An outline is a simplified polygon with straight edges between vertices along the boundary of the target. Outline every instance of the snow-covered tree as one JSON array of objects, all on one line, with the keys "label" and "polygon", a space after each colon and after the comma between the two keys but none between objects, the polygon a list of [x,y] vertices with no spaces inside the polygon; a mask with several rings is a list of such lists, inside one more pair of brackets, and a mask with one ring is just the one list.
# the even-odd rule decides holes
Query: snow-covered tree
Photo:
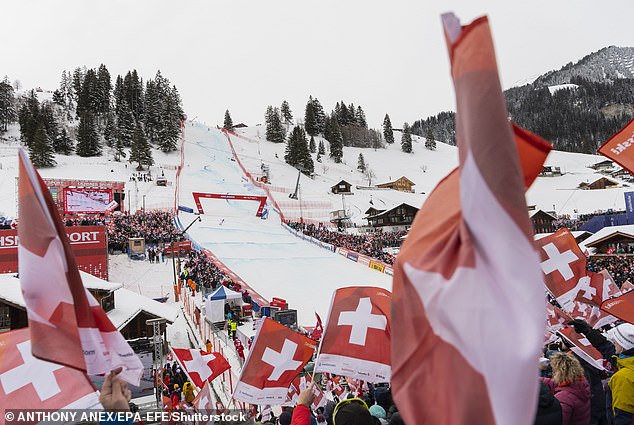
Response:
[{"label": "snow-covered tree", "polygon": [[392,126],[391,121],[388,114],[386,114],[384,119],[383,126],[383,134],[385,141],[389,144],[395,143],[394,142],[393,130]]},{"label": "snow-covered tree", "polygon": [[403,131],[401,139],[401,147],[403,152],[407,153],[411,153],[412,151],[412,141],[411,130],[409,125],[407,122],[403,124]]}]

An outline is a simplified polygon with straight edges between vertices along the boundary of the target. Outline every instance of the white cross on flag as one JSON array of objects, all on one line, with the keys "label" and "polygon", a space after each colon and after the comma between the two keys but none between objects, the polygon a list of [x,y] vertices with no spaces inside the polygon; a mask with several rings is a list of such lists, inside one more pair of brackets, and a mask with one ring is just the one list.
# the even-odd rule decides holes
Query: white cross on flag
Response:
[{"label": "white cross on flag", "polygon": [[207,353],[206,351],[199,349],[194,349],[172,348],[174,356],[184,369],[196,387],[203,388],[205,382],[210,382],[223,373],[231,367],[227,360],[218,352]]},{"label": "white cross on flag", "polygon": [[[310,375],[306,374],[307,375],[295,377],[289,388],[286,402],[283,404],[286,406],[296,406],[296,401],[300,393],[308,387],[312,380]],[[319,407],[325,405],[327,401],[323,391],[320,386],[316,385],[313,388],[314,399],[311,406],[314,411]]]},{"label": "white cross on flag", "polygon": [[587,276],[582,278],[577,286],[578,293],[576,299],[578,301],[600,307],[604,300],[621,295],[621,292],[608,271],[605,269],[598,273],[587,271]]},{"label": "white cross on flag", "polygon": [[193,405],[197,411],[201,412],[205,411],[209,413],[216,410],[217,406],[216,405],[217,400],[216,399],[215,394],[212,389],[209,381],[206,381],[204,385],[192,402]]},{"label": "white cross on flag", "polygon": [[565,340],[572,344],[571,351],[599,370],[604,370],[603,356],[597,349],[593,347],[586,337],[574,331],[574,329],[568,327],[563,329],[558,332]]},{"label": "white cross on flag", "polygon": [[234,399],[257,405],[276,404],[280,405],[285,402],[290,385],[313,355],[316,345],[315,341],[291,329],[268,318],[265,318],[258,330],[233,394]]},{"label": "white cross on flag", "polygon": [[[7,408],[34,409],[47,409],[56,410],[64,408],[101,408],[96,391],[88,377],[81,371],[68,367],[38,359],[32,356],[29,330],[26,328],[0,334],[0,410]],[[4,412],[0,412],[2,418],[4,419]]]},{"label": "white cross on flag", "polygon": [[626,280],[622,285],[620,289],[623,294],[631,291],[634,289],[634,284],[633,284],[628,280]]},{"label": "white cross on flag", "polygon": [[596,289],[590,285],[590,280],[586,275],[586,258],[569,229],[561,229],[556,232],[539,239],[535,243],[539,248],[541,259],[541,267],[544,277],[544,283],[565,311],[571,311],[573,307],[573,302],[579,294],[590,299],[596,295]]},{"label": "white cross on flag", "polygon": [[323,372],[365,380],[371,382],[389,382],[391,374],[390,341],[391,293],[383,288],[360,286],[340,288],[336,290],[333,296],[327,321],[315,367],[315,372]]},{"label": "white cross on flag", "polygon": [[558,308],[547,302],[547,330],[553,333],[567,326],[567,324],[572,318]]},{"label": "white cross on flag", "polygon": [[551,147],[542,139],[509,123],[498,72],[488,19],[484,16],[463,28],[454,14],[445,14],[443,19],[456,95],[456,130],[460,167],[442,180],[431,193],[417,214],[394,266],[392,317],[392,395],[406,424],[533,425],[537,403],[536,361],[541,351],[545,327],[545,307],[541,273],[525,199],[525,190],[537,176]]},{"label": "white cross on flag", "polygon": [[124,338],[113,325],[99,304],[83,285],[67,235],[49,190],[29,160],[24,150],[19,149],[19,182],[18,187],[20,226],[18,230],[19,240],[18,250],[20,282],[26,305],[30,328],[33,357],[72,367],[92,375],[104,374],[120,366],[124,368],[119,376],[138,387],[144,366]]},{"label": "white cross on flag", "polygon": [[598,307],[594,305],[579,302],[578,300],[573,303],[573,308],[569,315],[572,319],[581,319],[587,322],[593,328],[597,329],[610,324],[616,322],[617,318],[603,311]]}]

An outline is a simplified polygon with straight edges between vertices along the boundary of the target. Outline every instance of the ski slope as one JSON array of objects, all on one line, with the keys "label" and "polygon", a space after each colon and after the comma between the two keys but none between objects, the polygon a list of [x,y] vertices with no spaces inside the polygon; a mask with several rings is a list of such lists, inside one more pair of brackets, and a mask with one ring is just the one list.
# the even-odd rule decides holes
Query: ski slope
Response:
[{"label": "ski slope", "polygon": [[[255,217],[257,203],[250,201],[216,200],[207,199],[201,201],[205,214],[201,215],[202,221],[193,225],[187,232],[197,243],[213,252],[222,262],[267,300],[276,297],[287,299],[290,308],[298,310],[298,321],[300,325],[315,325],[315,311],[325,320],[333,293],[337,288],[353,285],[379,286],[391,290],[391,277],[375,271],[295,237],[281,226],[279,217],[271,208],[268,221]],[[249,183],[232,157],[227,139],[220,131],[199,125],[186,125],[184,164],[179,187],[179,204],[195,208],[192,192],[201,192],[249,195],[265,195],[262,191]],[[180,219],[185,227],[197,216],[180,212]]]}]

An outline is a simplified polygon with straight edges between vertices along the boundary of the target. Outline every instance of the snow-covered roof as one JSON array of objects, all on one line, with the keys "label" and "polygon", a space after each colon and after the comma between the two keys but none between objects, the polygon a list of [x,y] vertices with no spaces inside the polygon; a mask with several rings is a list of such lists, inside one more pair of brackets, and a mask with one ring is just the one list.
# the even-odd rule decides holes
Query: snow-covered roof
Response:
[{"label": "snow-covered roof", "polygon": [[[114,290],[115,302],[115,308],[107,313],[112,322],[118,330],[121,328],[136,316],[139,312],[144,311],[158,317],[164,318],[172,324],[178,315],[178,310],[160,303],[129,290],[122,288],[122,284],[107,282],[81,271],[82,279],[85,286],[90,289]],[[16,274],[0,274],[0,299],[17,306],[25,308],[26,306],[19,281]]]},{"label": "snow-covered roof", "polygon": [[[9,273],[7,274],[0,274],[0,298],[20,306],[25,306],[24,299],[22,295],[20,283],[16,273]],[[114,291],[122,287],[122,284],[109,282],[96,277],[82,271],[80,273],[84,286],[89,289],[106,290]]]},{"label": "snow-covered roof", "polygon": [[617,234],[628,236],[634,238],[634,225],[623,225],[619,226],[608,226],[601,229],[584,241],[585,246],[589,246],[605,239],[613,236]]},{"label": "snow-covered roof", "polygon": [[128,289],[122,288],[114,292],[115,298],[115,309],[108,312],[108,316],[117,329],[121,329],[142,311],[157,317],[166,319],[170,324],[175,321],[179,313],[178,309],[172,306],[160,303],[150,298],[141,295]]},{"label": "snow-covered roof", "polygon": [[529,217],[531,218],[537,214],[539,212],[541,212],[549,216],[554,220],[556,220],[556,217],[553,215],[552,214],[540,209],[535,210],[529,211]]},{"label": "snow-covered roof", "polygon": [[[571,231],[571,233],[575,239],[585,235],[592,235],[592,232],[586,231]],[[553,233],[538,233],[534,235],[534,239],[537,240],[552,234]]]}]

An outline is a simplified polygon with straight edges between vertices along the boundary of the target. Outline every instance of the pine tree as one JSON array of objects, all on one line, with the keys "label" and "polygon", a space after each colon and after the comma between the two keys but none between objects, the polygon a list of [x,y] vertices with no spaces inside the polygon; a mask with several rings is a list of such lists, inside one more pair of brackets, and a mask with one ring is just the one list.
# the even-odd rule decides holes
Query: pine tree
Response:
[{"label": "pine tree", "polygon": [[109,72],[104,64],[101,64],[97,72],[97,91],[96,95],[97,101],[97,107],[98,113],[101,118],[105,119],[110,110],[112,86],[111,77]]},{"label": "pine tree", "polygon": [[431,150],[435,150],[436,148],[436,142],[433,135],[431,128],[430,127],[427,131],[426,136],[425,148]]},{"label": "pine tree", "polygon": [[164,152],[170,152],[176,150],[178,145],[178,141],[181,134],[181,121],[184,115],[181,104],[181,99],[175,86],[171,88],[167,87],[161,103],[161,114],[162,120],[159,133],[159,138],[158,147]]},{"label": "pine tree", "polygon": [[357,106],[356,118],[357,124],[365,128],[367,128],[368,127],[365,114],[361,106]]},{"label": "pine tree", "polygon": [[325,148],[323,140],[321,140],[319,141],[318,150],[318,155],[325,155]]},{"label": "pine tree", "polygon": [[385,141],[389,144],[393,144],[394,142],[393,130],[391,122],[388,114],[386,114],[384,119],[383,126],[383,134]]},{"label": "pine tree", "polygon": [[135,128],[135,122],[133,114],[127,103],[124,99],[119,109],[119,113],[117,117],[117,129],[116,131],[117,139],[120,140],[121,145],[125,147],[130,147],[132,143],[132,140]]},{"label": "pine tree", "polygon": [[45,167],[51,167],[56,165],[54,158],[54,153],[52,144],[46,132],[44,125],[40,124],[35,131],[33,139],[29,147],[29,156],[34,166],[38,168]]},{"label": "pine tree", "polygon": [[311,153],[315,153],[316,151],[316,146],[315,141],[313,136],[310,137],[309,145],[309,149]]},{"label": "pine tree", "polygon": [[364,174],[366,170],[366,166],[364,158],[362,153],[359,153],[358,160],[357,170]]},{"label": "pine tree", "polygon": [[309,135],[313,136],[317,135],[319,131],[315,111],[315,104],[313,100],[312,95],[306,105],[304,121],[304,126],[305,130]]},{"label": "pine tree", "polygon": [[323,134],[325,129],[325,125],[326,117],[322,106],[316,97],[313,101],[313,109],[315,117],[315,125],[317,133]]},{"label": "pine tree", "polygon": [[79,156],[88,157],[99,156],[101,153],[101,148],[99,140],[99,136],[96,127],[93,114],[89,112],[84,112],[80,117],[80,119],[77,136],[78,144],[77,142],[76,151]]},{"label": "pine tree", "polygon": [[336,163],[341,163],[343,156],[343,137],[337,121],[336,117],[333,116],[329,121],[329,127],[326,131],[331,139],[326,138],[330,143],[330,156],[334,161]]},{"label": "pine tree", "polygon": [[318,153],[316,159],[317,162],[321,163],[322,161],[322,154]]},{"label": "pine tree", "polygon": [[293,120],[292,112],[291,111],[288,103],[285,99],[282,103],[280,110],[281,114],[281,116],[285,124],[292,124]]},{"label": "pine tree", "polygon": [[305,174],[309,175],[314,172],[314,164],[308,148],[308,143],[304,129],[299,126],[295,126],[291,133],[289,138],[285,157],[285,161],[289,164],[301,170]]},{"label": "pine tree", "polygon": [[55,142],[55,147],[56,145],[55,151],[64,155],[69,155],[73,153],[74,148],[72,139],[69,136],[65,128],[62,128]]},{"label": "pine tree", "polygon": [[224,123],[223,128],[230,131],[233,131],[234,127],[233,122],[231,118],[230,114],[228,110],[226,110],[224,119]]},{"label": "pine tree", "polygon": [[140,122],[136,120],[135,127],[130,154],[129,163],[136,162],[138,163],[137,169],[138,171],[142,170],[144,166],[148,167],[154,164],[154,162],[151,149]]},{"label": "pine tree", "polygon": [[403,152],[407,153],[411,153],[412,151],[412,142],[411,131],[410,127],[408,123],[404,123],[403,126],[403,131],[401,139],[401,147]]},{"label": "pine tree", "polygon": [[4,78],[0,83],[0,132],[7,131],[10,123],[14,122],[17,116],[14,94],[14,90],[7,75]]},{"label": "pine tree", "polygon": [[18,120],[20,127],[21,140],[24,146],[29,147],[39,126],[42,121],[40,104],[34,90],[31,90],[24,100],[18,114]]},{"label": "pine tree", "polygon": [[274,108],[268,105],[265,116],[266,132],[265,136],[267,140],[276,143],[283,143],[285,138],[285,129],[281,121],[280,112],[278,108]]}]

